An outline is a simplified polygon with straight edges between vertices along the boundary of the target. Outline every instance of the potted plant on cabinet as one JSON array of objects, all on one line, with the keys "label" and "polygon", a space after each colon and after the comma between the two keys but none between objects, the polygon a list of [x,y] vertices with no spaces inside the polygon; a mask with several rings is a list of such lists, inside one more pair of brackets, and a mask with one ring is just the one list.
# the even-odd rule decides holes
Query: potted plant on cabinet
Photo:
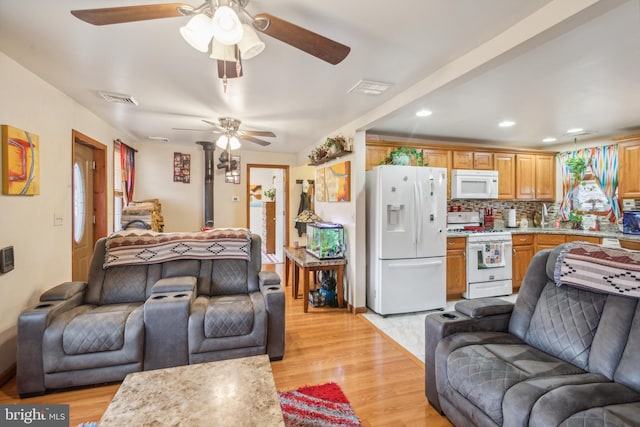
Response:
[{"label": "potted plant on cabinet", "polygon": [[340,152],[345,150],[346,140],[342,135],[338,135],[338,136],[331,138],[327,138],[325,145],[326,145],[330,153],[333,154]]},{"label": "potted plant on cabinet", "polygon": [[263,193],[267,201],[273,201],[275,198],[275,189],[273,188],[265,190],[264,191]]},{"label": "potted plant on cabinet", "polygon": [[428,166],[423,163],[423,158],[422,151],[412,147],[400,146],[391,151],[389,154],[381,164],[404,165],[408,165],[411,157],[415,159],[418,166]]}]

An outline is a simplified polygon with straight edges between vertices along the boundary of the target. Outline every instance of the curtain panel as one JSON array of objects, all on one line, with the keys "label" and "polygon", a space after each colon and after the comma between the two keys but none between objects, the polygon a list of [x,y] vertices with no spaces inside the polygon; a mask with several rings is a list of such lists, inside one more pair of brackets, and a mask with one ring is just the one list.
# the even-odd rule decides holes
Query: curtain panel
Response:
[{"label": "curtain panel", "polygon": [[122,176],[122,184],[124,204],[126,207],[133,199],[135,179],[135,154],[136,150],[123,143],[122,141],[116,140],[120,145],[120,160]]},{"label": "curtain panel", "polygon": [[573,180],[566,161],[573,158],[584,158],[590,166],[592,173],[603,193],[607,198],[611,207],[606,215],[606,219],[611,222],[616,222],[620,215],[620,208],[618,204],[617,192],[618,184],[618,146],[614,144],[606,146],[592,147],[565,152],[558,154],[562,177],[563,197],[559,209],[559,214],[563,221],[569,221],[569,212],[573,209],[572,200],[574,192],[580,183]]}]

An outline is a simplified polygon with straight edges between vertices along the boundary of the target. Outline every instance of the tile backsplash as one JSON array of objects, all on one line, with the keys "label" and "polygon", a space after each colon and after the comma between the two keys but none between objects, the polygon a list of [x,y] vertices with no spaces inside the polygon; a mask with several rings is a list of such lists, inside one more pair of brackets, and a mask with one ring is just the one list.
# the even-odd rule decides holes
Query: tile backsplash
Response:
[{"label": "tile backsplash", "polygon": [[[542,212],[543,206],[543,202],[527,201],[510,201],[488,200],[456,200],[447,202],[447,208],[454,207],[460,207],[464,211],[481,211],[487,208],[493,208],[494,212],[494,220],[496,228],[503,228],[507,209],[515,208],[518,222],[524,217],[526,217],[530,226],[533,227],[533,222],[534,214]],[[546,202],[550,222],[549,227],[554,227],[554,219],[558,210],[559,205],[551,202]],[[605,221],[601,221],[600,226],[603,231],[617,231],[617,225],[609,223]],[[561,228],[571,228],[570,222],[561,223]]]}]

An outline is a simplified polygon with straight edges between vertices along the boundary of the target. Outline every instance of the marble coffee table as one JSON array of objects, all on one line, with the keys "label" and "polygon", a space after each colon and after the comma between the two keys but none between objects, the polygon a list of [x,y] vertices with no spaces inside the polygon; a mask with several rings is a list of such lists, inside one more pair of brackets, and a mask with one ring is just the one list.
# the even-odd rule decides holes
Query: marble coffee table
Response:
[{"label": "marble coffee table", "polygon": [[284,426],[283,418],[268,356],[262,355],[250,357],[140,372],[127,375],[99,423],[100,427],[145,426],[210,426],[214,425],[235,426]]}]

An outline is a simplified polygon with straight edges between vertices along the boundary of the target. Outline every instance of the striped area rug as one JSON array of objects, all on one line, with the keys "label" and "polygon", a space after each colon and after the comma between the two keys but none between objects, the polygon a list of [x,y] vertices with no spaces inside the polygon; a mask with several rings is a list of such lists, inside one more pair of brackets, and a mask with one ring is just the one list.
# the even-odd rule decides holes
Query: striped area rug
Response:
[{"label": "striped area rug", "polygon": [[319,385],[301,387],[296,390],[285,392],[278,392],[281,407],[286,427],[300,427],[304,426],[323,427],[356,427],[362,425],[352,408],[350,403],[340,387],[334,382]]}]

